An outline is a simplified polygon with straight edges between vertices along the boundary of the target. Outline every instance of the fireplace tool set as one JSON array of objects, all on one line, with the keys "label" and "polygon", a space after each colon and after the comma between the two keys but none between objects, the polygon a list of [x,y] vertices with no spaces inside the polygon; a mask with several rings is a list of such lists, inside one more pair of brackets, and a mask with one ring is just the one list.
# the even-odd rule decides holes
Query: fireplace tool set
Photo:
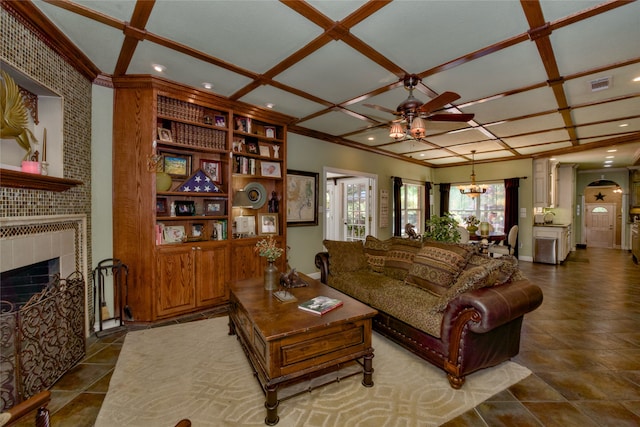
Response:
[{"label": "fireplace tool set", "polygon": [[[98,336],[110,334],[124,329],[124,318],[130,321],[134,320],[131,309],[128,304],[128,266],[124,264],[118,259],[106,259],[99,262],[97,266],[93,271],[94,299],[97,309],[99,331],[95,332]],[[112,277],[113,293],[113,300],[114,316],[110,315],[106,299],[105,286],[110,273]],[[114,326],[107,328],[103,331],[104,323],[109,321],[115,321]]]}]

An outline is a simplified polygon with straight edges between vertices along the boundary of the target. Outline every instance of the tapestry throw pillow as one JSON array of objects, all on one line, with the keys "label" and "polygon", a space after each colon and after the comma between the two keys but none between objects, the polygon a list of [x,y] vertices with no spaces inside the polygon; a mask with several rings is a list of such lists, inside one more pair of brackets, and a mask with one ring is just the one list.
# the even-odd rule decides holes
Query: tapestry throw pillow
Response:
[{"label": "tapestry throw pillow", "polygon": [[347,242],[343,241],[326,240],[322,241],[329,254],[330,275],[339,273],[356,271],[362,269],[366,269],[368,265],[364,253],[362,241]]},{"label": "tapestry throw pillow", "polygon": [[466,292],[486,287],[497,286],[508,282],[516,278],[521,278],[518,274],[519,270],[516,264],[509,260],[495,259],[490,259],[484,263],[465,270],[461,273],[455,282],[440,298],[433,309],[437,311],[444,311],[451,300],[460,295]]},{"label": "tapestry throw pillow", "polygon": [[384,270],[384,266],[385,258],[390,246],[391,239],[385,240],[383,241],[375,237],[368,235],[364,244],[364,251],[367,262],[370,269],[375,272],[382,273]]},{"label": "tapestry throw pillow", "polygon": [[410,268],[413,263],[415,255],[420,249],[422,245],[421,242],[413,240],[405,239],[398,237],[394,237],[390,239],[390,245],[385,258],[383,272],[386,276],[404,281]]},{"label": "tapestry throw pillow", "polygon": [[413,263],[405,280],[406,283],[423,289],[436,296],[442,296],[454,282],[465,266],[469,258],[473,253],[473,248],[468,245],[462,245],[429,241],[416,255]]}]

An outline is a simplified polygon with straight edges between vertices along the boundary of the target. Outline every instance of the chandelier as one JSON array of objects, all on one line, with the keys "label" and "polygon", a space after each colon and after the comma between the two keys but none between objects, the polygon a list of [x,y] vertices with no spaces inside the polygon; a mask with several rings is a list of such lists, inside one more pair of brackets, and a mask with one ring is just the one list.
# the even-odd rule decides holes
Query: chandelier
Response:
[{"label": "chandelier", "polygon": [[475,154],[476,150],[471,150],[472,158],[472,165],[471,184],[467,186],[459,186],[461,194],[466,195],[470,197],[475,198],[482,194],[486,193],[487,189],[486,185],[476,185],[476,177],[474,168],[475,158]]}]

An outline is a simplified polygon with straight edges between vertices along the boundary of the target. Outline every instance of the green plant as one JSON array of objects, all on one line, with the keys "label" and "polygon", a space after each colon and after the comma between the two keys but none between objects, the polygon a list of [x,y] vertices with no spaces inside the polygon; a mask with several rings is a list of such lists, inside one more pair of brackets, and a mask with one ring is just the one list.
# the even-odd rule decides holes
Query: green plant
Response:
[{"label": "green plant", "polygon": [[455,243],[460,241],[461,236],[458,230],[459,223],[457,221],[451,214],[447,212],[442,216],[434,216],[426,221],[426,228],[423,237],[426,239],[434,240],[444,242],[450,242]]}]

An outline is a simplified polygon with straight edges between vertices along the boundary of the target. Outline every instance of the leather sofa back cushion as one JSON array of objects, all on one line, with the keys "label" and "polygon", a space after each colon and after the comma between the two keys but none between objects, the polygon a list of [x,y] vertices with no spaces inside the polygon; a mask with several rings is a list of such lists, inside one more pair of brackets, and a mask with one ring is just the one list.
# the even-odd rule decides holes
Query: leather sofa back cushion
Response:
[{"label": "leather sofa back cushion", "polygon": [[464,268],[468,260],[473,253],[473,248],[468,245],[461,245],[433,242],[428,242],[416,255],[405,281],[406,283],[423,289],[436,296],[443,296],[457,278]]},{"label": "leather sofa back cushion", "polygon": [[391,239],[383,241],[375,237],[368,235],[366,238],[364,245],[364,251],[366,259],[370,269],[375,272],[383,273],[386,255],[390,247]]},{"label": "leather sofa back cushion", "polygon": [[323,243],[329,254],[330,274],[335,274],[355,271],[363,269],[367,269],[368,265],[364,254],[363,243],[360,241],[351,242],[328,240],[324,240]]},{"label": "leather sofa back cushion", "polygon": [[392,237],[390,240],[390,245],[385,257],[383,272],[386,276],[404,281],[414,261],[415,256],[421,248],[422,244],[420,241],[405,239],[398,237]]}]

